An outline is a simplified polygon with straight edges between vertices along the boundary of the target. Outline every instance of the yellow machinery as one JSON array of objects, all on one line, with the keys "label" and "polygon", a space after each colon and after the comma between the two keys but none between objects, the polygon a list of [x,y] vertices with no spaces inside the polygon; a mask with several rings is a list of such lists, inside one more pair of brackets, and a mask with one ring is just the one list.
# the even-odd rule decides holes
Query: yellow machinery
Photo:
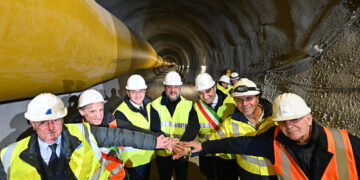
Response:
[{"label": "yellow machinery", "polygon": [[115,17],[100,6],[93,0],[0,0],[0,101],[10,100],[34,96],[42,92],[62,93],[83,90],[93,85],[113,78],[123,73],[138,69],[155,67],[168,64],[161,59],[154,50],[146,41],[131,33],[127,27]]}]

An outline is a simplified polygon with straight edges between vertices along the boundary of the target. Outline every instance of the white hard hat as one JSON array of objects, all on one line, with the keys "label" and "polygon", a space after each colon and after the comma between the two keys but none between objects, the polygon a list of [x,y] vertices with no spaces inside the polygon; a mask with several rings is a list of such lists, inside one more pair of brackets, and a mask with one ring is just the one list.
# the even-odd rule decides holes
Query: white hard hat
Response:
[{"label": "white hard hat", "polygon": [[86,106],[86,105],[98,102],[105,102],[103,97],[99,91],[92,89],[88,89],[81,93],[81,94],[78,101],[78,108],[80,108]]},{"label": "white hard hat", "polygon": [[181,77],[180,76],[177,72],[173,71],[172,71],[168,73],[167,73],[165,77],[165,80],[163,82],[164,85],[171,85],[178,86],[182,85]]},{"label": "white hard hat", "polygon": [[234,87],[231,93],[231,96],[234,97],[243,96],[256,95],[261,93],[261,89],[257,87],[255,83],[252,81],[246,78],[242,78],[236,83],[235,83]]},{"label": "white hard hat", "polygon": [[63,101],[61,99],[54,95],[50,93],[42,93],[37,96],[33,99],[32,99],[28,105],[27,110],[24,115],[26,119],[30,120],[31,121],[39,121],[52,120],[65,117],[67,114],[67,109],[64,105]]},{"label": "white hard hat", "polygon": [[126,89],[129,90],[137,90],[146,89],[147,87],[147,86],[143,77],[139,75],[135,74],[135,75],[130,76],[127,81]]},{"label": "white hard hat", "polygon": [[197,76],[195,80],[195,87],[197,91],[205,90],[210,88],[214,86],[215,85],[215,81],[212,78],[208,73],[202,73],[198,75]]},{"label": "white hard hat", "polygon": [[236,72],[232,72],[230,76],[231,81],[232,80],[236,80],[240,79],[240,77],[238,73]]},{"label": "white hard hat", "polygon": [[281,121],[295,119],[302,117],[310,113],[311,109],[307,106],[304,100],[299,96],[295,94],[291,93],[284,93],[276,98],[273,104],[273,112],[272,119],[275,121]]},{"label": "white hard hat", "polygon": [[230,80],[229,76],[225,75],[222,75],[219,80],[219,81],[224,82],[230,84]]}]

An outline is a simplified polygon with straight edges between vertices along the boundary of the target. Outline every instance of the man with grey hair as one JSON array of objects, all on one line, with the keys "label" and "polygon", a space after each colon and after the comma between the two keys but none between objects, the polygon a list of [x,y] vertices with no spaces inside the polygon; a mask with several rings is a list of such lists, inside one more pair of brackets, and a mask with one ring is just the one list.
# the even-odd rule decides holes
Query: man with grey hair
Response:
[{"label": "man with grey hair", "polygon": [[[149,131],[138,127],[133,125],[127,120],[121,118],[117,118],[112,115],[108,110],[104,108],[104,103],[105,101],[101,93],[94,89],[87,89],[81,93],[78,102],[78,111],[79,115],[75,115],[72,119],[72,122],[78,123],[81,122],[87,122],[92,125],[110,127],[115,127],[127,129],[145,133],[157,136],[161,136],[161,133]],[[112,163],[112,166],[106,166],[106,170],[110,171],[110,178],[115,178],[123,179],[120,177],[130,176],[131,179],[131,174],[127,170],[125,174],[124,164],[124,160],[125,160],[123,155],[125,150],[124,147],[102,147],[103,163],[108,164]]]}]

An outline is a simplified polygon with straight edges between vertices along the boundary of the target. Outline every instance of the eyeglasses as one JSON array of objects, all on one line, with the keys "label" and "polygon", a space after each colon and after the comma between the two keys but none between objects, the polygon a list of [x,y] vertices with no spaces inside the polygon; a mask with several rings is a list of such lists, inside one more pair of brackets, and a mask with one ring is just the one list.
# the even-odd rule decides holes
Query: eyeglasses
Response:
[{"label": "eyeglasses", "polygon": [[234,88],[231,93],[235,92],[236,94],[236,92],[241,93],[251,91],[261,91],[261,89],[256,87],[239,86],[238,86]]}]

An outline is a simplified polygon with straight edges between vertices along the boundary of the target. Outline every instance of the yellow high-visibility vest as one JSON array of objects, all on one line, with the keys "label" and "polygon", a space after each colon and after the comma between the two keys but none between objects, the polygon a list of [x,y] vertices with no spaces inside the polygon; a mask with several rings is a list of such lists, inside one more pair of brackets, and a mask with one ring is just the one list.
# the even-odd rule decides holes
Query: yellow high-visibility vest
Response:
[{"label": "yellow high-visibility vest", "polygon": [[[121,155],[121,158],[124,162],[126,167],[128,168],[135,167],[149,163],[152,159],[154,154],[154,150],[142,150],[130,147],[125,147],[124,150]],[[150,117],[148,117],[149,121],[139,112],[132,111],[129,107],[125,102],[122,102],[119,107],[114,112],[118,111],[122,112],[131,123],[135,126],[139,127],[143,129],[150,130]],[[150,114],[150,104],[147,104],[146,109],[148,113],[149,116]]]},{"label": "yellow high-visibility vest", "polygon": [[223,92],[224,94],[229,95],[230,94],[230,90],[234,87],[233,86],[229,84],[228,86],[229,87],[225,89],[225,88],[218,83],[217,84],[217,89]]},{"label": "yellow high-visibility vest", "polygon": [[[248,136],[255,136],[263,133],[276,124],[273,120],[271,116],[268,117],[262,119],[258,128],[256,130],[252,124],[234,120],[230,117],[225,120],[217,134],[209,139],[217,139],[229,137]],[[276,173],[270,161],[264,157],[233,154],[218,154],[218,156],[224,159],[236,159],[238,165],[243,169],[251,173],[263,176],[268,176],[275,175]]]},{"label": "yellow high-visibility vest", "polygon": [[[109,176],[109,172],[104,170],[101,166],[102,158],[100,149],[98,148],[96,140],[90,132],[89,124],[85,123],[81,124],[65,124],[66,129],[67,128],[71,135],[76,137],[82,142],[81,146],[77,147],[71,155],[70,158],[69,166],[77,179],[88,179],[92,178],[97,179],[105,179]],[[10,145],[1,151],[1,160],[4,166],[5,171],[8,175],[8,179],[18,179],[20,180],[25,179],[42,179],[36,168],[32,166],[24,161],[19,157],[22,152],[27,149],[30,138],[30,136],[20,141]]]},{"label": "yellow high-visibility vest", "polygon": [[[162,96],[161,96],[151,103],[153,107],[158,113],[160,118],[161,124],[161,130],[165,133],[167,137],[177,138],[180,139],[185,131],[186,128],[188,123],[189,117],[190,112],[193,104],[192,101],[186,100],[181,96],[180,97],[181,99],[176,106],[173,116],[172,117],[166,106],[161,104],[161,102]],[[166,149],[164,150],[157,150],[157,155],[160,156],[165,157],[171,155],[171,152]]]}]

